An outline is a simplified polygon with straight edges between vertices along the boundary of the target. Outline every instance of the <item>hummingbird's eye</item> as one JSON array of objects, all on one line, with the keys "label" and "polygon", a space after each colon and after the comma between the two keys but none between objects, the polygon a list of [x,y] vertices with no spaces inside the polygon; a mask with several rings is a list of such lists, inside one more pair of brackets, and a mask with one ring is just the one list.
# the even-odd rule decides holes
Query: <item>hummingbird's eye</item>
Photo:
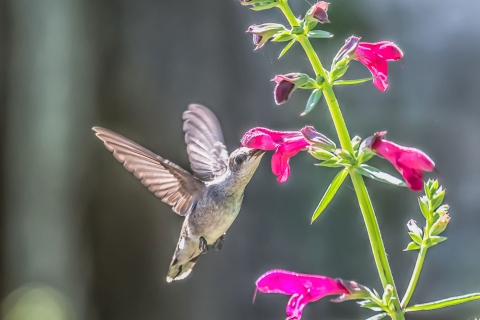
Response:
[{"label": "hummingbird's eye", "polygon": [[243,155],[240,155],[236,156],[234,160],[237,165],[241,165],[245,160],[245,156]]}]

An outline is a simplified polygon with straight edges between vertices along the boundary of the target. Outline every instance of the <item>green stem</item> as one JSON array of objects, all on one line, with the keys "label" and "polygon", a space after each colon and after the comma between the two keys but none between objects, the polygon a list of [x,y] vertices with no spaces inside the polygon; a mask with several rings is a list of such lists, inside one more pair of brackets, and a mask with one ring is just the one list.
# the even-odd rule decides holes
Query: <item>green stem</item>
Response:
[{"label": "green stem", "polygon": [[406,291],[401,303],[402,310],[403,309],[405,309],[409,302],[413,294],[417,284],[423,265],[428,247],[423,244],[422,244],[417,258],[413,273]]},{"label": "green stem", "polygon": [[[394,288],[393,292],[394,296],[393,302],[395,309],[388,314],[393,320],[404,320],[404,316],[403,311],[400,307],[399,297],[396,289],[378,224],[369,195],[364,182],[362,176],[354,170],[350,170],[350,174],[365,222],[375,260],[382,284],[384,288],[389,284]],[[309,38],[304,35],[297,35],[297,40],[302,46],[317,76],[322,76],[324,80],[323,87],[323,93],[325,97],[340,141],[342,148],[353,154],[353,149],[348,131],[331,83],[329,78],[310,42]],[[293,28],[299,26],[298,21],[288,4],[288,0],[282,0],[278,6],[282,11]]]}]

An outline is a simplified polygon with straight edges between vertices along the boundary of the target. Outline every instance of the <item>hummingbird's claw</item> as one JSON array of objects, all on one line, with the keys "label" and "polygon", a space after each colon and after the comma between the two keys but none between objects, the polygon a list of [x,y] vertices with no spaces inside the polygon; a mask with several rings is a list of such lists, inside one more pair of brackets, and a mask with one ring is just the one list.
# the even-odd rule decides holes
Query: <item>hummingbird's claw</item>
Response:
[{"label": "hummingbird's claw", "polygon": [[225,234],[223,235],[215,241],[215,242],[212,246],[212,248],[216,250],[216,251],[220,251],[222,249],[224,241],[225,241]]},{"label": "hummingbird's claw", "polygon": [[201,238],[200,236],[199,243],[199,249],[203,252],[201,253],[205,253],[209,250],[207,241],[206,240],[203,236]]}]

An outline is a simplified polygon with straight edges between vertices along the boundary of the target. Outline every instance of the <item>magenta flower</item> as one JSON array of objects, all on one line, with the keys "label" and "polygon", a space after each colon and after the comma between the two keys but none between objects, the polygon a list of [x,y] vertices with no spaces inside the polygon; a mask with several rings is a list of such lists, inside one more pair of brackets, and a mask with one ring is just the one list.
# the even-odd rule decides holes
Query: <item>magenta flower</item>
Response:
[{"label": "magenta flower", "polygon": [[246,147],[251,148],[265,150],[275,150],[271,163],[272,171],[277,177],[278,182],[283,183],[287,180],[290,174],[289,160],[299,152],[307,150],[307,146],[312,146],[321,147],[325,149],[335,149],[335,144],[329,139],[317,131],[311,126],[307,126],[299,131],[276,131],[265,128],[259,127],[251,129],[245,133],[241,140],[241,144]]},{"label": "magenta flower", "polygon": [[[283,270],[271,270],[261,276],[256,282],[256,291],[260,291],[264,293],[277,293],[291,296],[286,308],[287,320],[297,320],[301,319],[304,307],[310,302],[314,302],[328,295],[348,295],[359,288],[354,282],[348,282],[338,279],[334,279],[318,275],[301,274]],[[353,284],[355,288],[346,288]]]},{"label": "magenta flower", "polygon": [[322,24],[331,22],[328,19],[328,14],[327,14],[329,3],[328,3],[324,1],[319,1],[311,7],[307,13],[306,17],[309,21],[312,20],[318,22]]},{"label": "magenta flower", "polygon": [[275,150],[271,163],[272,171],[274,174],[278,176],[277,181],[281,183],[285,182],[289,178],[290,172],[289,159],[297,154],[301,150],[306,148],[309,144],[304,138],[303,134],[299,131],[276,131],[265,128],[258,127],[247,131],[241,140],[241,144],[246,147],[251,148],[265,150]]},{"label": "magenta flower", "polygon": [[357,60],[367,67],[375,79],[373,81],[374,85],[381,91],[385,91],[388,86],[387,78],[388,74],[388,65],[387,61],[394,61],[403,58],[403,52],[392,42],[384,41],[382,42],[374,43],[360,42],[355,52],[353,59]]},{"label": "magenta flower", "polygon": [[425,153],[418,149],[414,148],[401,146],[385,139],[386,131],[375,133],[373,137],[366,139],[365,146],[371,149],[375,153],[381,156],[391,162],[404,178],[408,187],[414,191],[421,191],[423,187],[423,171],[432,172],[435,168],[435,164]]}]

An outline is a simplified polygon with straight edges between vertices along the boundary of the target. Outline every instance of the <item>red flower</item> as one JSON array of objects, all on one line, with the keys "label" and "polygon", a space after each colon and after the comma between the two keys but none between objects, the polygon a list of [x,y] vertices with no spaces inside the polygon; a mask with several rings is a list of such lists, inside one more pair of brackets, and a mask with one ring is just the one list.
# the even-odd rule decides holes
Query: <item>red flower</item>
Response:
[{"label": "red flower", "polygon": [[374,85],[381,91],[385,91],[388,86],[387,78],[388,72],[388,65],[387,61],[399,60],[399,59],[403,58],[403,53],[393,42],[383,41],[384,42],[372,43],[360,42],[354,54],[353,59],[358,60],[367,67],[375,78],[373,81]]},{"label": "red flower", "polygon": [[390,141],[384,139],[386,132],[376,132],[374,136],[367,139],[365,145],[377,154],[383,157],[393,164],[397,170],[401,173],[410,189],[414,191],[421,191],[423,187],[423,171],[432,172],[435,168],[435,163],[422,151],[414,148],[401,146]]},{"label": "red flower", "polygon": [[307,126],[299,131],[276,131],[265,128],[259,127],[254,128],[245,133],[241,140],[241,144],[246,147],[251,148],[265,150],[275,150],[271,163],[273,173],[278,176],[277,181],[281,183],[285,182],[288,178],[290,174],[289,160],[300,151],[306,150],[306,147],[310,145],[327,149],[335,149],[335,144],[329,139],[317,131],[311,126]]},{"label": "red flower", "polygon": [[290,172],[289,159],[294,156],[300,151],[308,146],[309,144],[304,138],[303,134],[299,131],[276,131],[265,128],[258,127],[250,130],[242,137],[241,144],[245,147],[264,150],[275,150],[271,163],[273,173],[278,176],[277,181],[283,183],[288,179]]},{"label": "red flower", "polygon": [[291,296],[286,308],[287,320],[300,320],[304,308],[309,302],[314,302],[328,295],[349,295],[360,288],[355,282],[348,282],[338,279],[334,279],[318,275],[303,274],[282,270],[271,270],[260,277],[256,282],[256,291],[260,291],[264,293],[277,293]]}]

